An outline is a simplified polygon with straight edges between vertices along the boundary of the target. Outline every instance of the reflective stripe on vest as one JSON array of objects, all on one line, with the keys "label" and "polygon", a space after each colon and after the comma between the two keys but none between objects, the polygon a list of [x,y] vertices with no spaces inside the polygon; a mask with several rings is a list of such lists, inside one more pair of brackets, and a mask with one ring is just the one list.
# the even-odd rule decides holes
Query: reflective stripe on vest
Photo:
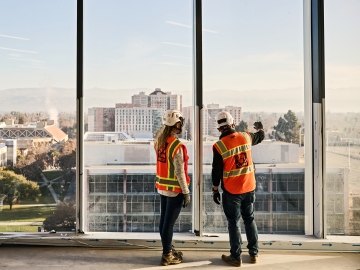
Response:
[{"label": "reflective stripe on vest", "polygon": [[255,180],[254,167],[251,154],[251,139],[250,135],[244,132],[236,132],[226,136],[214,144],[214,146],[220,154],[222,156],[224,169],[223,172],[223,183],[226,190],[233,194],[240,194],[252,191],[255,189]]},{"label": "reflective stripe on vest", "polygon": [[[174,166],[174,156],[180,147],[183,147],[184,163],[186,163],[188,158],[186,150],[182,144],[181,144],[180,140],[172,136],[167,139],[167,145],[165,151],[166,155],[163,160],[159,160],[159,151],[157,151],[157,161],[156,184],[156,188],[162,190],[167,190],[176,192],[181,193],[182,191],[178,181],[175,175]],[[187,179],[187,184],[191,183],[187,173],[187,165],[185,171]]]}]

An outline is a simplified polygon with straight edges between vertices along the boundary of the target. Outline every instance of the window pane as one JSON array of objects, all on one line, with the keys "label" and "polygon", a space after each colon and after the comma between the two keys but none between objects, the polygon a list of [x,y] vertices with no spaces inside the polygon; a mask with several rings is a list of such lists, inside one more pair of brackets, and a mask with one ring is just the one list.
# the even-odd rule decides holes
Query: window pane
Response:
[{"label": "window pane", "polygon": [[252,148],[253,157],[256,169],[255,173],[257,181],[255,209],[255,219],[260,233],[305,234],[304,223],[304,133],[303,124],[304,118],[303,31],[303,14],[302,1],[259,1],[212,0],[203,2],[204,88],[204,170],[205,177],[204,186],[204,230],[211,232],[227,232],[227,223],[221,206],[216,205],[212,200],[211,185],[212,145],[217,141],[220,134],[217,129],[216,114],[224,109],[232,114],[237,130],[255,132],[252,125],[256,121],[262,121],[265,132],[265,140]]},{"label": "window pane", "polygon": [[[192,91],[192,1],[178,0],[174,1],[160,0],[110,1],[90,0],[85,2],[85,26],[84,53],[85,57],[84,78],[84,118],[86,122],[84,138],[84,162],[87,191],[85,195],[87,202],[87,230],[107,232],[158,232],[160,209],[160,198],[155,189],[155,156],[153,138],[162,123],[162,115],[166,109],[177,109],[182,111],[187,121],[181,139],[188,147],[191,154],[189,136],[185,130],[189,122]],[[191,230],[191,206],[182,210],[175,226],[175,231],[183,232]]]},{"label": "window pane", "polygon": [[327,234],[360,235],[360,161],[360,84],[360,57],[359,53],[360,39],[360,29],[353,26],[358,23],[360,12],[360,2],[352,0],[343,1],[337,0],[325,1],[325,44],[326,114],[326,167],[325,202]]},{"label": "window pane", "polygon": [[27,1],[0,1],[0,160],[0,193],[0,232],[75,231],[75,180],[76,122],[76,93],[75,89],[76,73],[76,6],[74,1],[67,0],[41,1],[37,0]]}]

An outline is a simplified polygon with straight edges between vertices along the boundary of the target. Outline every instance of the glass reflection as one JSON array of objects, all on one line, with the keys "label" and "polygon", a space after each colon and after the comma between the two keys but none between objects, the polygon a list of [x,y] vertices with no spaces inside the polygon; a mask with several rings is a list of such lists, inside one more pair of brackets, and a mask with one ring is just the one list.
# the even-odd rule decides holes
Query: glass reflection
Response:
[{"label": "glass reflection", "polygon": [[356,1],[345,1],[331,0],[324,3],[325,22],[325,65],[326,129],[326,162],[325,205],[326,229],[328,234],[335,235],[360,235],[358,210],[360,205],[360,186],[359,182],[360,174],[360,126],[360,113],[359,106],[360,96],[359,92],[360,82],[360,57],[358,50],[360,43],[360,30],[352,27],[358,20],[360,9],[360,3]]},{"label": "glass reflection", "polygon": [[38,232],[75,231],[75,192],[76,182],[75,178],[76,128],[75,63],[76,41],[75,37],[76,23],[76,6],[74,1],[41,1],[37,0],[29,1],[13,0],[15,1],[0,1],[0,25],[5,26],[0,29],[0,222],[0,232]]},{"label": "glass reflection", "polygon": [[[104,3],[98,0],[91,0],[84,3],[85,32],[84,49],[85,66],[84,83],[84,118],[86,122],[84,138],[84,167],[87,190],[85,189],[87,225],[87,231],[118,232],[158,232],[160,209],[160,199],[155,187],[155,155],[153,138],[162,124],[162,116],[165,110],[172,109],[180,110],[188,121],[190,116],[185,110],[191,105],[192,79],[192,1],[177,0],[173,1],[160,0],[150,1],[146,0],[126,1],[111,0]],[[182,232],[191,230],[191,207],[182,210],[173,231]],[[189,121],[180,138],[186,145],[190,144]]]},{"label": "glass reflection", "polygon": [[[257,182],[255,208],[255,218],[259,233],[304,234],[304,184],[305,180],[304,153],[304,109],[303,40],[303,14],[302,1],[283,1],[275,8],[273,2],[255,1],[212,1],[203,2],[204,88],[204,97],[203,122],[205,127],[203,136],[204,142],[204,211],[203,218],[205,232],[227,232],[227,223],[221,206],[216,205],[213,201],[211,189],[212,184],[211,179],[212,145],[217,141],[220,134],[216,128],[215,115],[223,109],[231,113],[234,118],[237,131],[247,131],[254,132],[253,123],[260,120],[263,124],[266,136],[262,143],[252,147]],[[243,226],[240,230],[245,233]]]}]

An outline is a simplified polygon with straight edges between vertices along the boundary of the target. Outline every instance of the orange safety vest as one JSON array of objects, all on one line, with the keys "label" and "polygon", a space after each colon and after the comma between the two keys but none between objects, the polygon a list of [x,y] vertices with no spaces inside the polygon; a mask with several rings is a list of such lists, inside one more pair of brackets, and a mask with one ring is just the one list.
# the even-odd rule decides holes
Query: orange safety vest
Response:
[{"label": "orange safety vest", "polygon": [[254,165],[252,160],[251,149],[252,140],[249,134],[245,132],[235,132],[222,138],[213,145],[221,155],[223,160],[223,185],[226,191],[232,194],[243,194],[255,190],[256,185],[254,169]]},{"label": "orange safety vest", "polygon": [[184,165],[184,169],[186,177],[186,181],[189,186],[190,182],[190,178],[188,175],[188,158],[186,146],[182,144],[179,139],[174,136],[170,136],[167,140],[165,148],[156,150],[156,155],[157,159],[156,170],[156,188],[160,190],[166,190],[175,192],[182,193],[182,191],[174,171],[174,156],[182,146],[183,153]]}]

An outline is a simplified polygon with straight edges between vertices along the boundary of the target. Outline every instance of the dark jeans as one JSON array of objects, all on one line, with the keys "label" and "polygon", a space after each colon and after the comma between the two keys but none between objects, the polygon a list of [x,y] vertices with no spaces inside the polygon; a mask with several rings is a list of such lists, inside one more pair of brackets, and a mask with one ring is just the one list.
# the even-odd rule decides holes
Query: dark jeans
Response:
[{"label": "dark jeans", "polygon": [[250,255],[257,255],[258,251],[258,233],[256,224],[254,218],[254,213],[255,191],[246,193],[235,195],[225,192],[223,192],[222,196],[224,212],[227,218],[230,243],[230,252],[233,257],[238,259],[242,251],[241,246],[242,242],[240,230],[240,215],[244,222],[246,234],[247,239],[248,243],[247,247]]},{"label": "dark jeans", "polygon": [[166,254],[170,252],[172,247],[173,229],[175,223],[180,213],[182,206],[184,198],[183,194],[179,193],[176,197],[168,197],[160,194],[161,202],[161,211],[160,209],[161,214],[159,228],[163,249],[163,254]]}]

